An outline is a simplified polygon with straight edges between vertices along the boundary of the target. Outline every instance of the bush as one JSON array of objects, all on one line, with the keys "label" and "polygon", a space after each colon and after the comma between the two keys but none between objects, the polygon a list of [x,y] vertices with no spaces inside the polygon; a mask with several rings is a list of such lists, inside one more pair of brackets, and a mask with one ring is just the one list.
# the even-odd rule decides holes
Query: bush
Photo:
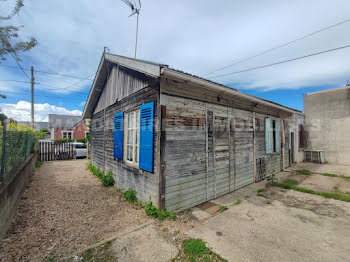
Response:
[{"label": "bush", "polygon": [[154,206],[151,200],[147,202],[145,202],[145,211],[146,215],[151,216],[149,217],[157,218],[161,221],[163,221],[167,218],[169,217],[171,219],[175,221],[176,219],[175,213],[167,211],[166,209],[162,210],[159,209]]},{"label": "bush", "polygon": [[78,142],[86,144],[88,140],[86,139],[88,138],[78,138],[77,141]]},{"label": "bush", "polygon": [[67,143],[72,142],[72,139],[68,138],[56,138],[58,139],[54,139],[54,143],[60,144],[63,143]]},{"label": "bush", "polygon": [[105,174],[102,178],[102,184],[104,187],[113,186],[115,182],[114,180],[112,171],[108,171],[106,176]]},{"label": "bush", "polygon": [[128,189],[128,190],[123,193],[123,194],[126,199],[127,200],[131,203],[137,203],[138,201],[136,194],[136,191],[132,189]]},{"label": "bush", "polygon": [[270,185],[275,185],[273,184],[277,183],[278,179],[277,179],[275,174],[273,170],[273,173],[270,175],[266,177],[267,181],[267,184]]},{"label": "bush", "polygon": [[111,170],[109,170],[105,176],[104,172],[101,170],[100,170],[89,161],[87,165],[87,169],[91,171],[92,173],[102,181],[102,184],[104,187],[113,186],[115,182],[113,176],[113,174]]}]

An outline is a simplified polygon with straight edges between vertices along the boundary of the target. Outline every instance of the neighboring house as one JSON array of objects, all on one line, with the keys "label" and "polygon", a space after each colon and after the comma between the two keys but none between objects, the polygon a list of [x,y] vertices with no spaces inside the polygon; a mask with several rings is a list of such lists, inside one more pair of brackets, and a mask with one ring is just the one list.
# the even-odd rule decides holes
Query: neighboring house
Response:
[{"label": "neighboring house", "polygon": [[110,170],[114,173],[115,185],[120,188],[136,190],[139,199],[146,202],[150,197],[157,207],[177,211],[192,207],[260,180],[271,173],[280,171],[290,164],[290,127],[288,121],[294,121],[295,115],[299,111],[243,93],[235,89],[173,69],[165,65],[105,53],[103,55],[83,113],[83,118],[91,118],[92,163],[106,172]]},{"label": "neighboring house", "polygon": [[[40,131],[40,130],[45,128],[48,129],[49,123],[47,122],[34,122],[34,128],[36,131]],[[18,121],[19,124],[26,126],[31,126],[31,121]]]},{"label": "neighboring house", "polygon": [[344,87],[316,92],[304,95],[304,109],[308,135],[308,149],[317,150],[324,150],[325,154],[325,160],[333,164],[339,164],[350,165],[350,86],[348,85]]},{"label": "neighboring house", "polygon": [[51,139],[65,138],[69,138],[74,140],[80,138],[85,138],[89,130],[87,123],[91,120],[85,119],[83,121],[81,116],[63,115],[53,114],[49,114],[49,128],[51,135]]}]

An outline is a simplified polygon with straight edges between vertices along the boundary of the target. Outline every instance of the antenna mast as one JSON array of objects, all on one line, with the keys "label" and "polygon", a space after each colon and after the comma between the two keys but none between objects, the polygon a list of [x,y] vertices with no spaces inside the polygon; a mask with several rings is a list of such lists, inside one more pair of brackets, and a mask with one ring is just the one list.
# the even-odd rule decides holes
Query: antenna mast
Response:
[{"label": "antenna mast", "polygon": [[137,15],[136,24],[136,33],[135,50],[134,57],[136,58],[137,51],[138,37],[138,31],[139,15],[141,8],[141,0],[138,0],[138,6],[135,0],[133,3],[129,0],[120,0],[123,2],[128,5],[131,9],[132,13],[128,16],[130,17],[136,14]]}]

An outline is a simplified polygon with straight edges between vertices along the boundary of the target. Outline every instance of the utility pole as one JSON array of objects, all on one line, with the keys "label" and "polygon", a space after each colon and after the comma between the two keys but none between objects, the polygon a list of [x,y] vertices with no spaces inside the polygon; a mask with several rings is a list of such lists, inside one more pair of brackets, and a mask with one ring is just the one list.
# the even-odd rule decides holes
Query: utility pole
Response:
[{"label": "utility pole", "polygon": [[137,49],[138,35],[138,31],[139,17],[139,10],[138,9],[136,13],[137,15],[136,33],[136,37],[135,48],[135,53],[134,57],[136,60]]},{"label": "utility pole", "polygon": [[32,65],[31,68],[31,124],[34,129],[34,79],[35,81],[34,74],[34,69]]}]

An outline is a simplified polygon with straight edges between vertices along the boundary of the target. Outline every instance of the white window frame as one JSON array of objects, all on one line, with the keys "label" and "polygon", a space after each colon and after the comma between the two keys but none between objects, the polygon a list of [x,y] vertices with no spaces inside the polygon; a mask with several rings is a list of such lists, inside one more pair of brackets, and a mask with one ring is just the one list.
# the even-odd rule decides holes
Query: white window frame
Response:
[{"label": "white window frame", "polygon": [[87,134],[91,133],[88,131],[83,132],[85,133],[85,138],[87,138]]},{"label": "white window frame", "polygon": [[[65,138],[64,135],[64,133],[68,133],[66,134],[70,133],[71,135],[70,139],[73,139],[73,133],[75,132],[71,131],[61,131],[62,138]],[[66,138],[69,138],[68,135]]]},{"label": "white window frame", "polygon": [[[130,111],[125,113],[124,126],[124,158],[126,163],[133,166],[138,167],[139,163],[139,152],[140,130],[140,111],[138,107],[136,110]],[[131,143],[128,143],[129,133],[129,131],[133,131],[132,134],[133,138]],[[133,125],[129,128],[129,116],[133,116],[131,121],[133,121]],[[132,153],[131,151],[132,156],[132,160],[129,159],[128,154],[131,147]]]}]

